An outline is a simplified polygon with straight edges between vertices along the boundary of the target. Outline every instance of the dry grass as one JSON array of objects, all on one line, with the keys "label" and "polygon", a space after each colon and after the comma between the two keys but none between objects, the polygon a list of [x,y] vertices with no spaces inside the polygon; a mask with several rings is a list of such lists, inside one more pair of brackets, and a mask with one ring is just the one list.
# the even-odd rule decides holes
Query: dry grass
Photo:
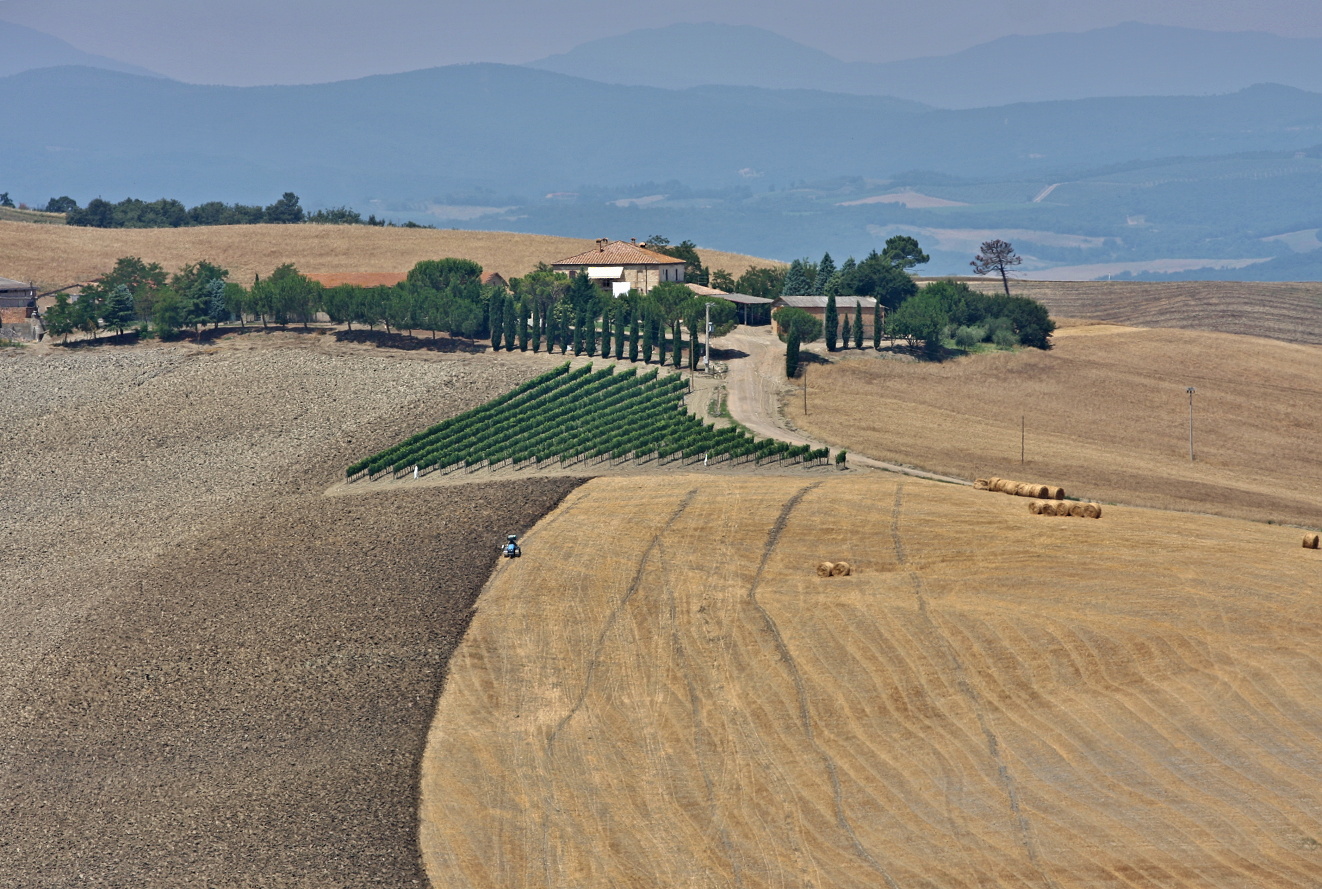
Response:
[{"label": "dry grass", "polygon": [[[1322,375],[1322,348],[1214,333],[1109,327],[1104,335],[1073,335],[1072,328],[1062,331],[1053,350],[979,355],[938,364],[891,361],[871,355],[818,368],[808,378],[811,414],[804,418],[800,398],[790,398],[785,406],[794,423],[825,440],[870,456],[969,478],[992,475],[1048,479],[1062,485],[1070,496],[1317,526],[1322,525],[1322,478],[1317,471],[1322,414],[1313,409]],[[1195,386],[1195,462],[1188,461],[1188,386]],[[1026,416],[1026,465],[1020,465],[1020,416]]]},{"label": "dry grass", "polygon": [[[527,535],[523,559],[503,564],[482,596],[439,705],[423,766],[422,848],[433,885],[566,886],[1096,887],[1101,886],[1304,887],[1316,883],[1322,815],[1315,803],[1322,746],[1322,618],[1316,581],[1322,555],[1300,548],[1297,532],[1233,520],[1124,508],[1108,509],[1105,521],[1043,521],[1025,514],[1019,501],[926,482],[855,473],[826,480],[673,478],[591,481]],[[813,571],[823,550],[847,558],[855,574],[823,580]]]},{"label": "dry grass", "polygon": [[[292,263],[306,273],[405,273],[420,260],[448,257],[468,258],[508,278],[525,274],[542,262],[548,263],[592,248],[593,240],[498,232],[317,225],[226,226],[171,229],[98,229],[62,226],[36,226],[0,221],[0,241],[5,247],[0,275],[53,287],[94,278],[110,270],[118,258],[129,255],[156,262],[172,272],[187,263],[205,259],[228,269],[233,280],[249,284],[255,274],[266,275],[282,263]],[[771,266],[779,263],[742,255],[703,250],[699,253],[706,264],[740,273],[750,265]]]},{"label": "dry grass", "polygon": [[[1107,321],[1130,326],[1174,328],[1264,336],[1288,342],[1322,344],[1322,282],[1178,282],[1172,283],[1011,281],[1011,293],[1032,297],[1047,306],[1053,316]],[[1000,282],[985,278],[964,278],[973,288],[990,293],[1002,293]]]}]

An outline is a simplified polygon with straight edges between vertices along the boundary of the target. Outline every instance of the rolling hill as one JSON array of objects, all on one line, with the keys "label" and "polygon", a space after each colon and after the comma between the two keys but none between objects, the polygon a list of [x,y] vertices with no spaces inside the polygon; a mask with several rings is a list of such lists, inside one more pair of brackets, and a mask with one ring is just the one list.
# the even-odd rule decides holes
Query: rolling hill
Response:
[{"label": "rolling hill", "polygon": [[[1030,516],[1020,499],[891,476],[852,474],[824,480],[691,478],[591,480],[525,537],[524,558],[500,566],[485,590],[438,706],[422,767],[421,846],[432,883],[495,886],[770,886],[1091,887],[1109,885],[1306,887],[1312,884],[1322,820],[1312,802],[1319,751],[1317,552],[1301,549],[1294,531],[1228,520],[1108,507],[1100,521]],[[821,559],[848,560],[854,575],[821,579],[813,569]]]}]

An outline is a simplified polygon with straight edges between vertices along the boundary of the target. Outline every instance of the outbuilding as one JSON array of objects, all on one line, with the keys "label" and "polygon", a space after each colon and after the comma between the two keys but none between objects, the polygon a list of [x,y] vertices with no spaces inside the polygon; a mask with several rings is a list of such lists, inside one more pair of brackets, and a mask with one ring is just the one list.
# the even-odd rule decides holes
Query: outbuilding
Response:
[{"label": "outbuilding", "polygon": [[[851,326],[858,305],[862,306],[864,334],[867,339],[872,337],[876,304],[875,298],[863,296],[836,296],[837,316],[850,319]],[[825,319],[827,296],[780,296],[772,302],[772,321],[773,331],[779,335],[780,331],[774,320],[774,311],[784,305],[803,309],[821,320]],[[882,306],[883,325],[885,308]]]}]

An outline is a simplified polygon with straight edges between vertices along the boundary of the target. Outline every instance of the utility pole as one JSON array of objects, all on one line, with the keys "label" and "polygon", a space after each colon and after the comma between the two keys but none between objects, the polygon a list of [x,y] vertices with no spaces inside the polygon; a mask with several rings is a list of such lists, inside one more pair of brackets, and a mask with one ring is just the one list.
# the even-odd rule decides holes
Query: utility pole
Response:
[{"label": "utility pole", "polygon": [[1193,409],[1194,396],[1196,389],[1191,386],[1186,389],[1189,397],[1189,458],[1192,463],[1195,459],[1194,442]]},{"label": "utility pole", "polygon": [[707,302],[704,307],[705,313],[705,342],[703,362],[704,371],[710,373],[710,337],[711,333],[710,312],[711,303]]}]

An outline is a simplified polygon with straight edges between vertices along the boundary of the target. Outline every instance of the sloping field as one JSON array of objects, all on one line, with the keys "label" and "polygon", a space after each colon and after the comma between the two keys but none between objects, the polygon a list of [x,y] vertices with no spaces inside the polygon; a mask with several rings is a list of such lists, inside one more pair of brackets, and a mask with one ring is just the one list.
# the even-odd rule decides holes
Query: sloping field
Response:
[{"label": "sloping field", "polygon": [[[1130,326],[1188,329],[1259,336],[1297,343],[1322,344],[1322,282],[1285,283],[1241,282],[1057,282],[1014,280],[1010,286],[1013,293],[1032,297],[1047,306],[1052,316],[1099,320]],[[965,278],[971,287],[989,293],[1002,292],[1000,282],[984,278]]]},{"label": "sloping field", "polygon": [[[594,479],[527,535],[523,559],[503,563],[479,600],[477,615],[453,660],[424,759],[421,839],[428,874],[435,886],[1222,887],[1312,887],[1322,866],[1322,668],[1316,654],[1322,630],[1317,580],[1322,554],[1300,548],[1296,531],[1238,521],[1111,507],[1099,521],[1032,517],[1021,500],[895,476],[850,474],[828,479]],[[855,575],[821,580],[813,568],[820,559],[849,559]]]},{"label": "sloping field", "polygon": [[[0,275],[53,287],[89,280],[110,270],[119,257],[132,256],[159,263],[170,272],[205,258],[229,270],[232,280],[248,285],[256,274],[267,275],[279,265],[290,262],[306,273],[405,273],[420,260],[454,257],[470,259],[508,278],[526,274],[542,262],[549,263],[593,248],[593,240],[498,232],[388,228],[369,226],[299,225],[224,226],[171,229],[99,229],[63,226],[42,226],[0,221],[0,242],[5,246]],[[739,273],[748,267],[777,265],[772,261],[716,251],[700,251],[705,264]]]},{"label": "sloping field", "polygon": [[[821,439],[867,455],[966,478],[991,475],[1063,485],[1069,494],[1120,502],[1322,527],[1322,474],[1319,470],[1322,414],[1312,409],[1322,385],[1322,347],[1204,332],[1093,326],[1060,330],[1052,350],[976,355],[937,364],[888,360],[872,354],[813,367],[808,376],[810,414],[804,417],[801,397],[788,398],[785,408],[793,423]],[[1188,386],[1195,386],[1195,463],[1188,459]],[[1021,416],[1026,427],[1025,464],[1020,465]]]},{"label": "sloping field", "polygon": [[337,345],[328,338],[250,334],[201,350],[188,347],[0,350],[0,477],[5,480],[0,537],[0,887],[334,887],[425,885],[416,843],[416,769],[449,654],[462,635],[505,533],[519,532],[555,505],[578,481],[551,478],[432,491],[392,491],[355,499],[322,495],[358,453],[382,448],[426,422],[479,404],[544,369],[514,356],[441,357]]}]

